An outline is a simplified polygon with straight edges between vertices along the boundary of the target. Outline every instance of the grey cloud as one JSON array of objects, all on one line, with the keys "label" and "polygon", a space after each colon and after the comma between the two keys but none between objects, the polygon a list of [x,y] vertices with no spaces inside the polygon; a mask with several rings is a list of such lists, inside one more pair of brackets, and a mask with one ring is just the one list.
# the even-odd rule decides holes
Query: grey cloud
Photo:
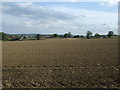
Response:
[{"label": "grey cloud", "polygon": [[[34,3],[30,5],[26,6],[22,6],[18,3],[3,3],[3,20],[4,22],[2,26],[4,31],[10,33],[62,33],[69,32],[69,31],[73,33],[74,34],[85,34],[87,30],[89,30],[95,32],[102,33],[106,33],[106,31],[110,29],[115,30],[117,29],[115,27],[115,29],[111,27],[110,26],[114,25],[112,24],[109,25],[109,23],[105,22],[102,22],[101,19],[98,17],[90,17],[83,12],[84,13],[80,12],[79,13],[77,16],[72,8],[72,10],[68,10],[68,13],[65,9],[65,12],[60,11],[60,8],[58,8],[55,10],[49,7],[39,5],[35,5]],[[111,22],[111,19],[105,19],[104,21],[110,20]],[[86,12],[90,13],[90,11],[86,10]],[[96,16],[96,12],[95,12],[91,14],[93,15],[94,13]],[[95,21],[95,24],[93,24],[91,23]],[[100,17],[102,17],[102,14],[100,14]],[[97,22],[101,22],[101,23],[97,23]],[[104,25],[105,23],[108,25]],[[108,16],[108,14],[105,15]],[[104,24],[102,26],[102,23]]]},{"label": "grey cloud", "polygon": [[83,17],[88,17],[85,15],[80,15]]},{"label": "grey cloud", "polygon": [[6,7],[5,9],[3,8],[3,13],[4,13],[16,16],[26,17],[34,19],[57,19],[66,20],[70,20],[75,18],[75,16],[65,13],[55,11],[48,8],[47,7],[39,6],[32,4],[33,5],[23,7],[18,4],[20,3],[3,3],[3,7]]}]

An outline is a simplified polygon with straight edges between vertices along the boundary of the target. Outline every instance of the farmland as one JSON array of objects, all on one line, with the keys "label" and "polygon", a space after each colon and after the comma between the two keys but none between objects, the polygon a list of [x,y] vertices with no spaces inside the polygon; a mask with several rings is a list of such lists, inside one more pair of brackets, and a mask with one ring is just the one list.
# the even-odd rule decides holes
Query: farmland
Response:
[{"label": "farmland", "polygon": [[24,41],[3,41],[2,46],[2,60],[3,82],[3,87],[6,88],[67,88],[65,87],[70,88],[68,87],[75,88],[95,88],[93,87],[101,88],[118,88],[120,87],[118,73],[119,66],[118,63],[118,42],[117,38],[95,39],[85,39],[71,38],[73,39],[67,38],[69,39],[48,39],[44,40]]}]

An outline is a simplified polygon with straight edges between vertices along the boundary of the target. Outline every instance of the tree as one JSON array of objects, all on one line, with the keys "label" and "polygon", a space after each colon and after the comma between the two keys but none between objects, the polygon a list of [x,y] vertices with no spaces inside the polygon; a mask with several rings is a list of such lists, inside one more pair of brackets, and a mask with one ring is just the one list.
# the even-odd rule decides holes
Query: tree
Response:
[{"label": "tree", "polygon": [[92,32],[91,31],[87,31],[86,35],[87,33],[87,39],[88,39],[92,36]]},{"label": "tree", "polygon": [[95,36],[96,38],[100,38],[101,37],[100,34],[96,33]]},{"label": "tree", "polygon": [[38,34],[36,36],[37,40],[40,40],[41,36],[42,35]]},{"label": "tree", "polygon": [[64,38],[68,38],[69,35],[66,33],[64,34]]},{"label": "tree", "polygon": [[111,37],[112,35],[113,37],[114,32],[113,31],[109,31],[107,35],[110,39]]},{"label": "tree", "polygon": [[79,37],[84,38],[84,36],[82,35]]},{"label": "tree", "polygon": [[10,36],[8,34],[1,32],[0,35],[0,39],[4,41],[10,40]]},{"label": "tree", "polygon": [[58,37],[58,34],[53,34],[53,37]]},{"label": "tree", "polygon": [[72,34],[70,33],[72,32],[69,32],[64,34],[64,38],[70,38]]},{"label": "tree", "polygon": [[77,35],[75,36],[73,37],[75,38],[79,38],[81,36]]},{"label": "tree", "polygon": [[0,40],[2,40],[2,32],[0,32]]},{"label": "tree", "polygon": [[23,36],[23,39],[26,39],[26,36]]},{"label": "tree", "polygon": [[70,38],[72,36],[71,32],[68,32],[68,37]]},{"label": "tree", "polygon": [[12,36],[12,39],[10,40],[15,41],[20,40],[21,37],[17,35]]}]

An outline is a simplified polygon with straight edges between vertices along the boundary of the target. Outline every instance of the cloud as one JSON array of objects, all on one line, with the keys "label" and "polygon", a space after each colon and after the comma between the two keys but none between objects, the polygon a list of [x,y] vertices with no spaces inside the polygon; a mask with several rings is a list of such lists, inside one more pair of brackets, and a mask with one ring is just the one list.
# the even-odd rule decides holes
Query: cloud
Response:
[{"label": "cloud", "polygon": [[86,34],[86,31],[90,30],[91,31],[94,33],[100,33],[102,34],[107,33],[108,30],[115,30],[113,31],[117,32],[117,13],[107,12],[103,12],[91,10],[83,9],[78,8],[78,9],[68,7],[60,5],[46,5],[48,6],[41,5],[37,5],[34,3],[3,3],[3,8],[2,6],[3,12],[3,31],[10,33],[55,33],[62,34],[67,32],[71,32],[74,34]]},{"label": "cloud", "polygon": [[106,6],[110,7],[118,5],[119,0],[108,0],[108,1],[100,3],[101,6]]},{"label": "cloud", "polygon": [[57,11],[52,10],[46,7],[35,5],[31,3],[19,3],[15,4],[7,3],[3,3],[3,12],[11,15],[23,17],[28,17],[34,19],[39,19],[43,18],[46,19],[50,18],[53,19],[51,18],[55,19],[53,18],[58,19],[66,19],[67,20],[75,18],[75,17],[69,14],[69,15],[66,13],[61,13]]},{"label": "cloud", "polygon": [[33,2],[30,2],[26,3],[19,3],[18,5],[21,7],[27,7],[34,4],[31,3]]},{"label": "cloud", "polygon": [[27,27],[33,27],[33,26],[32,22],[26,21],[23,23],[20,24]]}]

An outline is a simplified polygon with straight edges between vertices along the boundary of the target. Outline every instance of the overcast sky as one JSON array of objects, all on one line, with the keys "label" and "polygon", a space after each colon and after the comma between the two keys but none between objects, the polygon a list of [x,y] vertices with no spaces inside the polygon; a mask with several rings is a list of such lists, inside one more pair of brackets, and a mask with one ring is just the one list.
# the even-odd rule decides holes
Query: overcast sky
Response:
[{"label": "overcast sky", "polygon": [[33,2],[26,3],[14,2],[8,3],[10,2],[4,2],[0,7],[2,11],[2,23],[2,28],[3,27],[1,31],[8,33],[27,33],[25,34],[31,33],[50,34],[54,33],[63,34],[67,32],[71,32],[73,34],[85,35],[87,31],[91,31],[94,33],[92,34],[98,33],[103,34],[107,34],[108,31],[113,30],[116,34],[118,30],[118,8],[117,4],[113,3],[93,2],[43,2],[37,2],[31,3]]}]

